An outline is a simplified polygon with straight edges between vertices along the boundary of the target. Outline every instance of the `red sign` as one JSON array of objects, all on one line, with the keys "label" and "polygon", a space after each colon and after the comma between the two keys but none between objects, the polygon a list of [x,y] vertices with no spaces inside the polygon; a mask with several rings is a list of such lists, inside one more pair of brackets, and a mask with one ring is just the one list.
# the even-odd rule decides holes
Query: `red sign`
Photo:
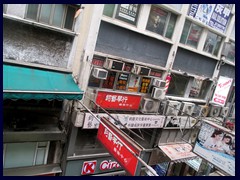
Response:
[{"label": "red sign", "polygon": [[83,175],[92,174],[95,172],[96,166],[97,161],[96,160],[94,161],[87,161],[83,163],[82,172],[81,174]]},{"label": "red sign", "polygon": [[[127,172],[131,175],[135,175],[138,165],[139,161],[138,160],[127,148],[123,143],[125,143],[133,152],[139,156],[141,152],[142,148],[140,147],[129,138],[125,135],[121,131],[105,118],[101,118],[101,122],[98,131],[97,137],[98,139],[104,146],[109,152]],[[104,127],[102,123],[104,123],[108,128]],[[110,129],[113,133],[112,133],[108,130]]]},{"label": "red sign", "polygon": [[106,109],[112,109],[131,110],[138,110],[140,104],[141,98],[141,96],[139,95],[124,94],[122,93],[108,92],[98,91],[96,101],[97,104]]},{"label": "red sign", "polygon": [[99,59],[93,58],[92,61],[93,66],[94,65],[103,67],[104,61],[103,59]]}]

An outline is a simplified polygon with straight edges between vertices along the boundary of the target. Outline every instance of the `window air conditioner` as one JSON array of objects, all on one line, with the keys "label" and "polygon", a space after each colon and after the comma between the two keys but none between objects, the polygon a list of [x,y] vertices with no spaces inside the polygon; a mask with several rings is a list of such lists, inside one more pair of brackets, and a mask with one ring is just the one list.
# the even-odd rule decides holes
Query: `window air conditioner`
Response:
[{"label": "window air conditioner", "polygon": [[221,106],[211,105],[211,108],[209,114],[210,117],[218,117],[220,114],[221,110]]},{"label": "window air conditioner", "polygon": [[140,75],[149,76],[150,70],[150,68],[142,67],[144,66],[134,65],[133,70],[132,68],[132,73],[138,75]]},{"label": "window air conditioner", "polygon": [[155,99],[161,100],[164,99],[165,95],[165,90],[163,89],[158,88],[154,87],[153,88],[151,95],[152,98]]},{"label": "window air conditioner", "polygon": [[179,112],[179,110],[181,106],[181,102],[177,101],[173,101],[169,100],[168,102],[167,109],[165,115],[168,116],[177,116]]},{"label": "window air conditioner", "polygon": [[108,74],[108,71],[105,70],[100,68],[94,68],[92,75],[96,78],[101,79],[106,79]]},{"label": "window air conditioner", "polygon": [[164,88],[166,83],[166,82],[160,79],[154,78],[153,80],[153,84],[152,85],[160,88]]},{"label": "window air conditioner", "polygon": [[194,103],[184,102],[182,103],[182,107],[181,111],[182,109],[181,115],[184,116],[190,115],[190,117],[193,113],[195,105]]},{"label": "window air conditioner", "polygon": [[104,68],[112,70],[121,71],[123,71],[124,65],[126,63],[123,62],[111,59],[107,59],[105,63],[104,64]]},{"label": "window air conditioner", "polygon": [[193,116],[196,117],[200,116],[201,117],[207,117],[209,111],[209,107],[205,105],[196,105],[195,108],[194,112],[195,111]]},{"label": "window air conditioner", "polygon": [[228,113],[229,109],[229,107],[222,107],[220,115],[222,117],[226,117]]},{"label": "window air conditioner", "polygon": [[73,112],[72,121],[73,125],[76,127],[82,127],[83,125],[84,117],[84,113],[74,110]]},{"label": "window air conditioner", "polygon": [[152,99],[147,98],[143,98],[142,102],[141,103],[141,107],[140,111],[143,113],[157,113],[159,106],[160,102],[158,101],[156,101]]}]

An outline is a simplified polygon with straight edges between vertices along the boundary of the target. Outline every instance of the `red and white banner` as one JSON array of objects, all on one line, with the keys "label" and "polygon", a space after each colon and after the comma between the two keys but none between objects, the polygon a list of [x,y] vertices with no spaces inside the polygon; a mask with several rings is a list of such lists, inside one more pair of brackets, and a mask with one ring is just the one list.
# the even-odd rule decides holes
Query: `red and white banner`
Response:
[{"label": "red and white banner", "polygon": [[[104,146],[109,152],[118,162],[130,175],[134,176],[137,172],[139,161],[130,151],[129,149],[135,153],[136,155],[140,156],[140,154],[142,150],[142,148],[129,138],[122,132],[110,122],[105,118],[101,118],[101,123],[99,127],[97,137],[98,139]],[[105,124],[108,128],[104,127],[103,124]],[[130,148],[128,149],[125,145],[123,144],[125,144]],[[113,133],[112,133],[108,130],[110,129]]]},{"label": "red and white banner", "polygon": [[99,105],[103,108],[106,109],[112,109],[129,110],[138,110],[140,103],[141,99],[141,95],[128,94],[113,92],[101,91],[99,91],[97,92],[96,103]]},{"label": "red and white banner", "polygon": [[224,106],[226,102],[230,88],[232,84],[233,79],[221,76],[220,76],[214,93],[213,95],[212,102],[221,106]]}]

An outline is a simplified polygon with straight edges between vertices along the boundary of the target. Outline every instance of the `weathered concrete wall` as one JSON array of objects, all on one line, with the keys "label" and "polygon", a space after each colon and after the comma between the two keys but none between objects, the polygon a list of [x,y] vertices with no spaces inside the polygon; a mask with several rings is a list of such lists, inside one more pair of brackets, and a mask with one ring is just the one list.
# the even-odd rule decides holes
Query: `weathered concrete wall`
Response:
[{"label": "weathered concrete wall", "polygon": [[22,61],[35,63],[58,67],[67,68],[67,65],[69,58],[70,51],[72,47],[73,37],[60,33],[45,29],[21,23],[15,21],[9,20],[4,19],[3,24],[3,58],[10,59],[18,61]]}]

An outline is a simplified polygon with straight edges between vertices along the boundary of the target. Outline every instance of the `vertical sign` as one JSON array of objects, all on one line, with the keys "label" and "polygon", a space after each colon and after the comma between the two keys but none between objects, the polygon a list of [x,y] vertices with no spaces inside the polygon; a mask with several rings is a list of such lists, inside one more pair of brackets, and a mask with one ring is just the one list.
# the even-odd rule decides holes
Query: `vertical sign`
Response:
[{"label": "vertical sign", "polygon": [[220,76],[214,93],[213,95],[212,102],[221,106],[224,106],[226,102],[227,97],[232,83],[233,79],[221,76]]},{"label": "vertical sign", "polygon": [[[139,162],[137,158],[131,153],[129,149],[122,144],[125,143],[136,155],[140,156],[140,154],[142,150],[142,148],[124,134],[110,122],[106,119],[105,118],[101,118],[101,122],[98,131],[97,137],[98,139],[104,146],[109,152],[118,162],[129,174],[133,176],[136,175],[138,168]],[[105,124],[108,128],[104,127],[103,124]],[[114,134],[113,134],[108,130],[110,129]],[[119,139],[115,136],[118,135]]]}]

